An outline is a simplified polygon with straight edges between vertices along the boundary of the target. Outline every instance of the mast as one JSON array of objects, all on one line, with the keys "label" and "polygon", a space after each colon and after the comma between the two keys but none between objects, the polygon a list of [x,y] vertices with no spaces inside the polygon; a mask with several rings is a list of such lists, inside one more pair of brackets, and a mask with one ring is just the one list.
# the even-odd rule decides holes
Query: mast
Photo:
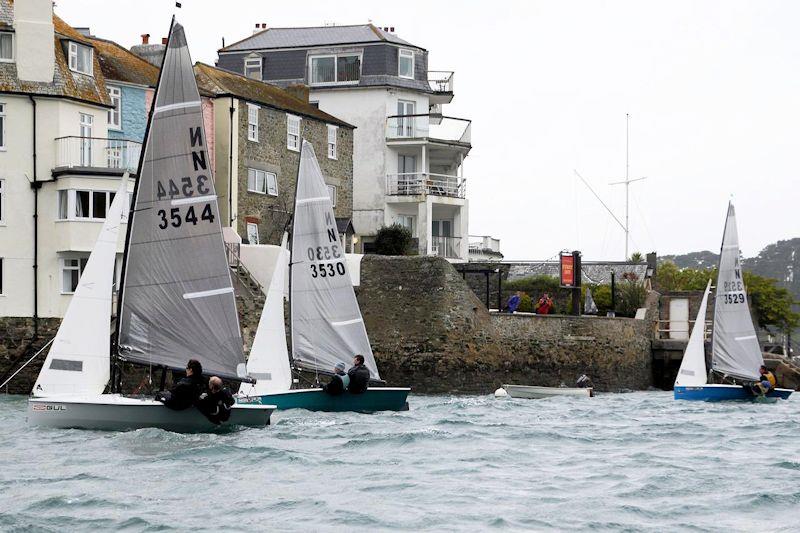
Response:
[{"label": "mast", "polygon": [[170,23],[167,43],[164,49],[161,66],[154,93],[142,145],[137,171],[137,176],[131,198],[127,223],[125,244],[123,248],[123,254],[117,303],[117,318],[115,332],[117,346],[116,350],[112,351],[112,392],[118,392],[118,381],[121,376],[119,372],[119,361],[121,360],[119,352],[119,342],[122,318],[122,309],[130,241],[138,196],[141,172],[146,152],[146,147],[149,141],[151,127],[154,115],[153,111],[164,71],[164,61],[172,36],[172,32],[175,22],[174,14]]},{"label": "mast", "polygon": [[302,125],[299,129],[299,140],[298,167],[296,175],[294,195],[293,210],[291,215],[292,221],[292,225],[287,244],[289,252],[288,274],[289,308],[289,324],[290,346],[288,353],[290,368],[295,371],[293,353],[294,355],[294,340],[293,327],[292,323],[294,298],[292,298],[292,284],[293,272],[292,267],[294,259],[294,254],[292,254],[295,229],[296,219],[295,215],[297,210],[297,196],[300,173],[303,146]]},{"label": "mast", "polygon": [[630,179],[629,172],[629,131],[630,115],[626,112],[626,151],[625,174],[625,181],[613,182],[609,185],[617,185],[621,184],[625,185],[625,222],[624,226],[625,238],[625,255],[624,260],[628,261],[629,255],[629,188],[630,184],[648,178],[644,177]]}]

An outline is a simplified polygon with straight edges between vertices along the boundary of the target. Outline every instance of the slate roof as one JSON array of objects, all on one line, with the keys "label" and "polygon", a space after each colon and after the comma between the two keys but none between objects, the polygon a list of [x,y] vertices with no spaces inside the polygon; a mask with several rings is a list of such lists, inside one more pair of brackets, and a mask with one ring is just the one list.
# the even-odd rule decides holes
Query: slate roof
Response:
[{"label": "slate roof", "polygon": [[13,24],[13,0],[0,0],[0,28],[11,28]]},{"label": "slate roof", "polygon": [[372,24],[356,25],[288,28],[269,28],[219,50],[221,52],[285,48],[304,48],[316,46],[355,44],[386,42],[419,48],[393,34],[386,32]]},{"label": "slate roof", "polygon": [[[0,92],[17,93],[36,95],[63,97],[106,106],[110,106],[110,101],[98,59],[98,55],[94,53],[94,77],[70,71],[62,43],[62,39],[74,40],[91,46],[91,42],[54,14],[53,21],[55,34],[54,41],[55,63],[53,81],[48,83],[44,82],[32,82],[20,80],[18,76],[16,63],[0,63]],[[10,17],[13,22],[13,13],[9,13],[14,3],[9,0],[0,0],[0,5],[5,17]]]},{"label": "slate roof", "polygon": [[160,69],[113,41],[92,37],[90,40],[95,49],[103,75],[106,79],[151,87],[155,87],[157,83]]},{"label": "slate roof", "polygon": [[326,123],[336,124],[349,128],[355,127],[327,113],[292,95],[288,92],[273,85],[226,71],[198,62],[194,68],[198,86],[202,95],[216,97],[229,95],[241,98],[250,102],[264,105],[322,121]]}]

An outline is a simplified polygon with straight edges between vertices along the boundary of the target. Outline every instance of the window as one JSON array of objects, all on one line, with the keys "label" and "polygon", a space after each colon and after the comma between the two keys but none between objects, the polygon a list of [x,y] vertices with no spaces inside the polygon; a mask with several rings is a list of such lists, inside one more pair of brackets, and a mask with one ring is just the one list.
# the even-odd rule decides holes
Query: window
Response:
[{"label": "window", "polygon": [[10,62],[14,60],[13,41],[13,33],[4,32],[0,34],[0,62]]},{"label": "window", "polygon": [[337,142],[338,126],[327,125],[328,141],[328,159],[337,159]]},{"label": "window", "polygon": [[0,295],[3,295],[3,280],[4,268],[3,270],[4,265],[4,261],[2,257],[0,257]]},{"label": "window", "polygon": [[298,151],[300,150],[300,117],[287,114],[287,148],[291,150]]},{"label": "window", "polygon": [[333,208],[334,207],[336,206],[337,196],[337,187],[333,185],[326,184],[328,191],[332,204]]},{"label": "window", "polygon": [[5,107],[5,103],[0,103],[0,150],[4,150],[6,148],[5,139],[5,126],[6,122]]},{"label": "window", "polygon": [[250,244],[260,244],[259,239],[258,224],[249,222],[247,224],[247,237]]},{"label": "window", "polygon": [[5,197],[5,180],[0,178],[0,225],[4,224],[5,208],[5,203],[4,205]]},{"label": "window", "polygon": [[267,172],[262,170],[249,168],[248,171],[248,180],[247,189],[249,192],[253,192],[261,194],[268,194],[272,196],[277,196],[277,177],[275,173]]},{"label": "window", "polygon": [[78,219],[99,220],[105,219],[108,210],[115,196],[115,192],[107,191],[71,190],[60,190],[58,193],[58,220],[74,220]]},{"label": "window", "polygon": [[250,57],[245,60],[244,73],[245,77],[262,81],[262,61],[261,57]]},{"label": "window", "polygon": [[77,288],[79,279],[85,268],[88,261],[88,257],[71,257],[62,259],[62,294],[73,294]]},{"label": "window", "polygon": [[88,114],[80,113],[80,123],[79,128],[81,140],[80,143],[80,165],[86,167],[92,166],[92,144],[93,122],[93,116]]},{"label": "window", "polygon": [[360,78],[361,62],[361,54],[347,54],[316,56],[310,58],[310,72],[309,74],[310,84],[341,83],[357,82]]},{"label": "window", "polygon": [[408,229],[411,234],[414,235],[414,225],[415,227],[414,221],[415,217],[410,215],[398,215],[396,218],[396,222],[400,225]]},{"label": "window", "polygon": [[415,102],[411,101],[398,100],[397,113],[398,116],[396,126],[396,133],[398,137],[415,137],[415,117],[412,116],[415,114]]},{"label": "window", "polygon": [[412,50],[404,49],[399,49],[398,66],[398,76],[402,78],[414,79],[414,54]]},{"label": "window", "polygon": [[73,71],[89,75],[93,75],[93,51],[91,47],[79,44],[71,40],[68,44],[69,69]]},{"label": "window", "polygon": [[111,102],[114,107],[108,111],[108,123],[109,127],[120,128],[121,126],[121,90],[117,87],[108,86],[108,91]]},{"label": "window", "polygon": [[258,142],[258,115],[259,107],[251,104],[247,104],[248,112],[248,140]]}]

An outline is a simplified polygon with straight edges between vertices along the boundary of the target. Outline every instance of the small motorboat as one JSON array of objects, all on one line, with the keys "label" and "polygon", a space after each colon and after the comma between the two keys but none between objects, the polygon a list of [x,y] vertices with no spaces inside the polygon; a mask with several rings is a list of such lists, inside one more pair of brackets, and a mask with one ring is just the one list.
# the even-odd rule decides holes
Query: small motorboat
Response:
[{"label": "small motorboat", "polygon": [[557,396],[567,396],[590,397],[594,396],[592,387],[555,387],[533,386],[503,384],[502,387],[511,398],[535,399],[539,399]]}]

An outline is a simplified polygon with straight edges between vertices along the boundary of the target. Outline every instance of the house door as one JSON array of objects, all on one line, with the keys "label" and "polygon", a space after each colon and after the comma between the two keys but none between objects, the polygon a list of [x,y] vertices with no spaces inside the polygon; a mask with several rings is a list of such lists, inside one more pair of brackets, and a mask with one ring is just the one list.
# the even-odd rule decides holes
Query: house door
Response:
[{"label": "house door", "polygon": [[80,113],[80,144],[79,148],[80,152],[80,166],[88,167],[92,165],[92,150],[91,143],[93,119],[92,115]]},{"label": "house door", "polygon": [[416,189],[415,185],[419,184],[419,180],[416,174],[416,156],[398,155],[398,194],[419,194],[423,191]]},{"label": "house door", "polygon": [[669,305],[669,339],[676,339],[685,340],[689,338],[689,303],[688,299],[682,298],[671,298]]},{"label": "house door", "polygon": [[415,103],[411,101],[398,100],[397,115],[400,115],[397,119],[397,137],[415,137],[415,128],[414,126],[415,118],[413,117],[404,118],[403,116],[411,115],[415,115]]},{"label": "house door", "polygon": [[454,242],[452,231],[453,231],[453,220],[432,220],[432,250],[434,255],[446,257],[455,257]]}]

